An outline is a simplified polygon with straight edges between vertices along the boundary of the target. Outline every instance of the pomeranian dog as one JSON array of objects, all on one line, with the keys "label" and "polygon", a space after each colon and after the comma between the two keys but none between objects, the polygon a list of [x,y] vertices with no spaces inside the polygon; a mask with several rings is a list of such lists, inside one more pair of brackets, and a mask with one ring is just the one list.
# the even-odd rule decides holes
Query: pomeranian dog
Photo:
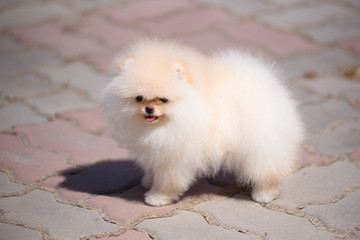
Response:
[{"label": "pomeranian dog", "polygon": [[292,171],[303,133],[302,124],[296,109],[296,105],[289,92],[273,70],[273,66],[248,54],[233,50],[228,50],[209,56],[189,47],[172,40],[147,39],[133,44],[119,56],[116,63],[118,74],[104,89],[104,112],[116,137],[137,155],[137,163],[146,173],[142,179],[142,186],[149,189],[145,196],[146,204],[154,206],[167,205],[177,200],[199,176],[214,176],[220,169],[234,172],[239,184],[246,184],[252,187],[252,198],[259,203],[268,203],[277,197],[281,180]]}]

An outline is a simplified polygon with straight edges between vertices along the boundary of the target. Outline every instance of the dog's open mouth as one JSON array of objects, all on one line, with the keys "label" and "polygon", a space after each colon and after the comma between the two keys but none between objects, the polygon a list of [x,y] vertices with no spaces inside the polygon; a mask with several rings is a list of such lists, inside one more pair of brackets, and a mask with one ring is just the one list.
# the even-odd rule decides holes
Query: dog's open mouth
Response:
[{"label": "dog's open mouth", "polygon": [[147,115],[148,116],[144,116],[145,120],[148,122],[154,122],[159,118],[157,116]]}]

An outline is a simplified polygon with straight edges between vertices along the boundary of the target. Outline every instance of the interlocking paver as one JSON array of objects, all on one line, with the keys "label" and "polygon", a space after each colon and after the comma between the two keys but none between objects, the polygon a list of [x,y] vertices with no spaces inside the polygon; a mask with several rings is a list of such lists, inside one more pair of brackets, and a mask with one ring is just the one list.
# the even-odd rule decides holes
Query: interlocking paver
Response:
[{"label": "interlocking paver", "polygon": [[333,204],[317,205],[309,206],[302,210],[304,212],[319,217],[322,222],[329,228],[349,232],[354,232],[358,231],[357,227],[360,226],[360,214],[359,216],[360,208],[360,190],[357,190],[339,201]]},{"label": "interlocking paver", "polygon": [[24,98],[34,96],[45,92],[53,88],[48,82],[33,74],[27,74],[13,78],[5,78],[0,81],[0,90],[4,96],[12,98]]},{"label": "interlocking paver", "polygon": [[104,13],[113,19],[120,22],[130,22],[142,20],[149,18],[159,17],[172,11],[184,9],[188,8],[192,6],[191,2],[186,0],[171,1],[161,0],[154,0],[150,1],[142,0],[130,3],[125,6],[113,7],[103,10],[103,14]]},{"label": "interlocking paver", "polygon": [[59,173],[61,171],[70,167],[65,161],[62,157],[54,153],[35,148],[25,146],[21,141],[19,137],[5,134],[0,134],[0,162],[1,166],[6,167],[12,169],[16,177],[23,180],[32,181],[39,179],[48,175]]},{"label": "interlocking paver", "polygon": [[332,71],[336,70],[340,70],[356,65],[358,62],[358,57],[354,57],[343,50],[338,48],[325,48],[313,52],[305,53],[301,53],[279,61],[280,66],[286,73],[288,77],[299,77],[303,76],[308,73],[315,74],[321,74]]},{"label": "interlocking paver", "polygon": [[[197,209],[205,211],[213,215],[218,222],[234,227],[249,231],[261,235],[270,239],[287,239],[290,235],[292,239],[300,239],[298,240],[307,239],[330,239],[331,234],[329,233],[317,230],[309,221],[303,218],[285,214],[264,208],[247,197],[237,195],[234,197],[226,200],[212,201],[201,203],[195,208]],[[282,232],[278,230],[282,228]]]},{"label": "interlocking paver", "polygon": [[346,41],[342,41],[341,44],[342,46],[351,48],[352,49],[360,55],[360,40],[344,40]]},{"label": "interlocking paver", "polygon": [[182,211],[174,216],[167,218],[159,218],[148,220],[141,222],[138,226],[139,228],[149,230],[153,232],[161,239],[172,239],[176,240],[195,239],[206,239],[210,240],[223,239],[255,239],[254,237],[247,235],[243,233],[229,230],[211,225],[209,225],[201,215],[191,212],[186,211]]},{"label": "interlocking paver", "polygon": [[5,130],[9,129],[13,126],[19,125],[21,124],[36,123],[46,122],[46,118],[43,117],[36,114],[28,107],[20,103],[15,103],[11,104],[8,104],[0,108],[0,130]]},{"label": "interlocking paver", "polygon": [[[351,121],[345,121],[339,126],[332,130],[322,134],[317,134],[311,135],[307,137],[307,142],[312,145],[315,149],[321,153],[335,156],[340,154],[346,152],[352,151],[360,147],[360,143],[359,139],[360,135],[360,120],[353,120]],[[333,140],[336,139],[336,141]]]},{"label": "interlocking paver", "polygon": [[58,2],[52,2],[45,4],[38,2],[34,4],[23,5],[18,8],[11,9],[0,14],[0,29],[16,26],[30,25],[44,20],[50,19],[61,16],[68,16],[73,13],[69,7],[68,9],[64,3]]},{"label": "interlocking paver", "polygon": [[5,172],[0,172],[0,186],[1,184],[0,194],[7,194],[12,193],[19,192],[25,189],[25,186],[23,185],[11,182]]},{"label": "interlocking paver", "polygon": [[31,144],[46,147],[51,149],[63,151],[70,154],[70,155],[75,162],[85,164],[107,159],[122,159],[127,157],[128,153],[126,150],[119,148],[113,140],[104,137],[92,135],[78,130],[69,122],[58,120],[39,125],[29,125],[16,128],[17,132],[25,135],[29,140]]},{"label": "interlocking paver", "polygon": [[[52,82],[58,84],[67,84],[81,90],[85,91],[90,97],[98,102],[101,100],[101,91],[110,80],[110,78],[106,76],[99,74],[86,64],[79,62],[69,64],[44,68],[38,71],[43,74]],[[82,102],[80,100],[76,101],[74,100],[71,104]],[[60,111],[65,111],[64,109]],[[86,108],[86,106],[83,107]]]},{"label": "interlocking paver", "polygon": [[23,227],[18,226],[4,223],[0,222],[0,230],[1,234],[0,235],[2,239],[18,239],[37,240],[42,240],[43,238],[40,232]]},{"label": "interlocking paver", "polygon": [[152,239],[147,233],[143,232],[141,232],[133,230],[129,230],[124,233],[120,235],[115,237],[102,238],[98,238],[96,239],[103,240],[150,240]]},{"label": "interlocking paver", "polygon": [[264,21],[274,26],[286,29],[294,29],[305,26],[312,26],[321,24],[321,23],[329,20],[334,21],[345,18],[354,17],[358,15],[356,11],[345,7],[340,4],[329,2],[323,2],[325,3],[310,5],[306,5],[291,9],[287,11],[283,11],[281,8],[268,14],[263,14],[259,17]]},{"label": "interlocking paver", "polygon": [[0,198],[0,204],[5,211],[4,218],[9,220],[16,221],[35,227],[39,227],[46,228],[52,238],[59,239],[77,239],[86,234],[92,234],[109,233],[122,227],[120,226],[103,221],[96,211],[86,209],[60,203],[55,200],[51,193],[39,190],[35,190],[23,196],[4,198]]},{"label": "interlocking paver", "polygon": [[8,36],[4,35],[0,35],[0,52],[12,52],[18,50],[19,50],[24,47],[23,45],[14,40]]},{"label": "interlocking paver", "polygon": [[360,150],[357,150],[353,152],[349,155],[350,159],[355,160],[360,162]]},{"label": "interlocking paver", "polygon": [[90,108],[96,106],[96,104],[79,96],[75,91],[62,90],[52,94],[45,95],[25,100],[29,103],[34,106],[42,113],[50,115],[54,115],[54,114],[75,109]]},{"label": "interlocking paver", "polygon": [[305,28],[301,31],[308,36],[316,41],[323,43],[330,43],[353,38],[360,38],[360,31],[358,26],[360,25],[360,17],[354,17],[356,18],[343,19],[325,24],[324,25]]},{"label": "interlocking paver", "polygon": [[357,186],[360,184],[360,170],[354,163],[348,162],[338,161],[328,166],[314,167],[308,167],[300,170],[286,179],[283,183],[279,198],[273,202],[273,203],[285,208],[295,208],[299,206],[303,203],[316,202],[324,202],[332,200],[336,195],[341,193],[350,187]]}]

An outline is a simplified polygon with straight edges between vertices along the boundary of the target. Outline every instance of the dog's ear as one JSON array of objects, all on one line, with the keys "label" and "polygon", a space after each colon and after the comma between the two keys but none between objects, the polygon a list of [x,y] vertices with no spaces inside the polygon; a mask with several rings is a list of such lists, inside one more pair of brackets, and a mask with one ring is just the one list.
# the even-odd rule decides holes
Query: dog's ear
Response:
[{"label": "dog's ear", "polygon": [[180,80],[184,80],[188,82],[188,83],[192,85],[193,83],[193,81],[191,77],[190,73],[187,68],[185,62],[181,60],[177,60],[173,65],[173,70],[178,78]]},{"label": "dog's ear", "polygon": [[131,54],[130,56],[123,58],[119,58],[116,62],[116,66],[117,70],[119,73],[124,71],[128,70],[129,67],[133,64],[135,60],[133,56]]}]

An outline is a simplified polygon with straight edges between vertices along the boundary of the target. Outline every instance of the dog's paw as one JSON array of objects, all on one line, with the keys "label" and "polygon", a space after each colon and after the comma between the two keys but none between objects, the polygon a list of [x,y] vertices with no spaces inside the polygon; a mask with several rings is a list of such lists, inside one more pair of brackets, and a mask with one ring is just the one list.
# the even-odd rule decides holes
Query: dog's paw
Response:
[{"label": "dog's paw", "polygon": [[145,197],[145,203],[151,206],[156,206],[156,207],[170,204],[179,199],[177,198],[172,197],[162,194],[153,193],[151,194],[147,194]]},{"label": "dog's paw", "polygon": [[276,198],[277,198],[279,194],[279,190],[277,189],[270,189],[272,190],[268,190],[254,191],[251,195],[253,200],[260,203],[268,203],[272,201]]}]

